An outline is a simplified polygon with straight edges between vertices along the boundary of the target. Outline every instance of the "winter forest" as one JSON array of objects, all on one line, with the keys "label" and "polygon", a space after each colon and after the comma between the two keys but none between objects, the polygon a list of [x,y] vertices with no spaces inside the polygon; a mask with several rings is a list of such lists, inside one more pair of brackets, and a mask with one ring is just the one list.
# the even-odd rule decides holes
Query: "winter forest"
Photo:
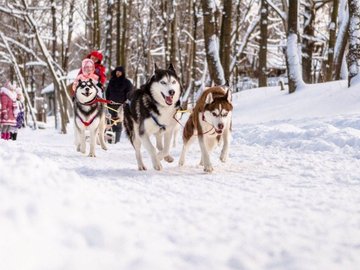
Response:
[{"label": "winter forest", "polygon": [[[360,0],[0,0],[0,266],[1,270],[240,270],[360,270]],[[94,84],[83,91],[83,86],[94,82],[77,80],[84,62],[97,63],[88,57],[90,52],[101,53],[104,85]],[[127,95],[115,110],[98,89],[109,89],[113,78],[120,74],[122,85],[134,89],[132,99]],[[124,108],[122,121],[118,108]],[[74,95],[74,82],[78,84]]]},{"label": "winter forest", "polygon": [[45,95],[43,89],[52,83],[55,87],[46,99],[48,115],[56,111],[57,127],[65,133],[71,107],[69,103],[68,85],[72,82],[66,78],[71,71],[79,68],[82,60],[92,49],[104,52],[104,63],[108,77],[114,67],[121,65],[126,68],[127,74],[137,88],[144,83],[153,72],[154,63],[163,66],[172,63],[180,74],[182,85],[186,89],[185,102],[194,102],[197,92],[212,84],[223,85],[227,79],[235,92],[250,88],[289,84],[289,94],[305,85],[348,78],[350,84],[359,71],[360,59],[359,52],[360,10],[358,1],[336,0],[232,0],[176,1],[154,0],[138,1],[134,0],[84,1],[65,0],[17,1],[2,0],[0,7],[0,75],[1,81],[15,81],[24,89],[28,111],[37,106],[34,101]]}]

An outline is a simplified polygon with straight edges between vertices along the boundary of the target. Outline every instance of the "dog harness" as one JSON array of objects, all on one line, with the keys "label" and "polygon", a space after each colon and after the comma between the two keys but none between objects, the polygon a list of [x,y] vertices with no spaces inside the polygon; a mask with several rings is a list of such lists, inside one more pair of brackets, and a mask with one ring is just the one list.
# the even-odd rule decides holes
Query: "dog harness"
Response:
[{"label": "dog harness", "polygon": [[151,117],[154,121],[160,128],[162,130],[166,130],[166,126],[159,123],[159,122],[155,115],[153,115],[150,111],[150,115]]},{"label": "dog harness", "polygon": [[79,115],[78,117],[82,123],[83,123],[85,127],[87,127],[92,124],[92,123],[95,119],[97,116],[97,114],[95,114],[95,116],[89,121],[84,121]]}]

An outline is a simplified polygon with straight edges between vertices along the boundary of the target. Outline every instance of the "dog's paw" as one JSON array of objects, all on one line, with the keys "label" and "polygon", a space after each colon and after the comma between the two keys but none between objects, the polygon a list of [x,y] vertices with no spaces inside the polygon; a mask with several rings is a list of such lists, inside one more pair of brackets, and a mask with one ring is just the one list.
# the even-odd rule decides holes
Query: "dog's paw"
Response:
[{"label": "dog's paw", "polygon": [[144,171],[148,169],[143,165],[139,165],[138,168],[139,171]]},{"label": "dog's paw", "polygon": [[101,149],[105,150],[109,150],[108,149],[105,145],[101,147],[103,148]]},{"label": "dog's paw", "polygon": [[211,173],[213,171],[213,167],[210,165],[205,165],[204,167],[204,171],[208,173]]},{"label": "dog's paw", "polygon": [[89,157],[96,157],[95,153],[91,153],[91,151],[88,156]]},{"label": "dog's paw", "polygon": [[158,164],[154,164],[154,166],[153,166],[155,170],[159,170],[158,171],[162,170],[162,166],[160,162]]},{"label": "dog's paw", "polygon": [[225,163],[227,160],[227,156],[225,155],[221,155],[220,158],[221,161]]},{"label": "dog's paw", "polygon": [[185,158],[184,157],[180,157],[178,164],[180,167],[184,165],[185,163]]},{"label": "dog's paw", "polygon": [[228,158],[228,152],[223,150],[221,153],[220,158],[220,159],[222,162],[226,162]]},{"label": "dog's paw", "polygon": [[168,155],[169,156],[165,156],[164,159],[166,161],[169,163],[171,163],[175,160],[174,159],[172,156]]}]

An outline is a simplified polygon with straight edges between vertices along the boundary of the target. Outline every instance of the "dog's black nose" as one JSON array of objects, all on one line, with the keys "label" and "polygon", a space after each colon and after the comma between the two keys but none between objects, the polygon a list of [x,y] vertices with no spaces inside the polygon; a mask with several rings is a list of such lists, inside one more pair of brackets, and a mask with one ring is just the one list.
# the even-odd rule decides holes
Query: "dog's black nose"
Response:
[{"label": "dog's black nose", "polygon": [[168,92],[170,96],[174,96],[175,92],[174,90],[169,90]]},{"label": "dog's black nose", "polygon": [[218,127],[221,131],[224,127],[224,124],[220,123],[219,122]]}]

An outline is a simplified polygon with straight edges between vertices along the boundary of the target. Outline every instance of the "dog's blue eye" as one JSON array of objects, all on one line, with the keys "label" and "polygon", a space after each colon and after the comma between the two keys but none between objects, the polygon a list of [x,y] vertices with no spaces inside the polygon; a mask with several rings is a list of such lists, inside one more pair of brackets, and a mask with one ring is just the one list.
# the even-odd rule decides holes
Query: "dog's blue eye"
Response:
[{"label": "dog's blue eye", "polygon": [[218,115],[214,112],[211,114],[216,117]]},{"label": "dog's blue eye", "polygon": [[227,113],[225,114],[223,114],[222,117],[225,117],[229,114]]},{"label": "dog's blue eye", "polygon": [[167,83],[164,81],[159,82],[163,85],[165,85]]},{"label": "dog's blue eye", "polygon": [[176,84],[176,83],[175,79],[172,83],[172,84]]}]

